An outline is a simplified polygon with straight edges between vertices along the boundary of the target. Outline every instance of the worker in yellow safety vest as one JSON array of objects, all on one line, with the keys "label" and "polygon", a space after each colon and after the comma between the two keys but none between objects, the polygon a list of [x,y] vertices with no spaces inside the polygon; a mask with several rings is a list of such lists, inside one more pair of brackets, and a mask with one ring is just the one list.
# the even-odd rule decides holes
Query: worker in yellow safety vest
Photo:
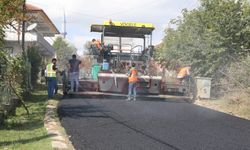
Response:
[{"label": "worker in yellow safety vest", "polygon": [[135,67],[135,63],[133,63],[131,68],[128,73],[128,84],[129,82],[128,91],[128,96],[127,101],[134,100],[135,102],[136,98],[136,88],[138,80],[138,72],[136,68]]},{"label": "worker in yellow safety vest", "polygon": [[184,83],[182,82],[190,76],[190,71],[191,67],[189,66],[184,66],[186,67],[182,67],[178,73],[177,76],[178,80],[179,78],[180,83]]},{"label": "worker in yellow safety vest", "polygon": [[48,98],[51,99],[53,97],[55,88],[56,88],[57,80],[56,78],[57,68],[56,64],[57,60],[58,59],[54,58],[52,59],[52,63],[49,63],[46,67],[46,74],[48,85],[48,89],[47,87],[48,93]]}]

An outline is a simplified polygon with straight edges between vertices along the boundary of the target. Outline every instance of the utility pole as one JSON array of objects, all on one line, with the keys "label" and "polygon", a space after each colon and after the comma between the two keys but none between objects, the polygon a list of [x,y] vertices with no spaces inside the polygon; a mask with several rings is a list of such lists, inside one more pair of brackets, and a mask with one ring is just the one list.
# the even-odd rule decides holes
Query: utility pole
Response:
[{"label": "utility pole", "polygon": [[25,80],[26,87],[25,91],[26,93],[30,93],[31,86],[30,83],[31,83],[30,81],[31,71],[30,73],[31,67],[31,66],[28,59],[28,55],[26,50],[25,47],[25,40],[26,24],[26,0],[24,0],[23,3],[23,9],[22,24],[22,40],[21,45],[23,54],[23,58],[25,62],[25,66],[27,70],[26,75],[25,73],[25,78],[26,82]]},{"label": "utility pole", "polygon": [[21,44],[24,58],[26,59],[25,42],[25,25],[26,23],[25,19],[26,15],[25,17],[26,13],[26,0],[24,0],[23,6],[23,10],[22,23],[22,40]]},{"label": "utility pole", "polygon": [[67,23],[66,18],[65,10],[64,8],[64,12],[63,25],[63,36],[65,40],[67,33],[66,29],[67,31],[66,24]]}]

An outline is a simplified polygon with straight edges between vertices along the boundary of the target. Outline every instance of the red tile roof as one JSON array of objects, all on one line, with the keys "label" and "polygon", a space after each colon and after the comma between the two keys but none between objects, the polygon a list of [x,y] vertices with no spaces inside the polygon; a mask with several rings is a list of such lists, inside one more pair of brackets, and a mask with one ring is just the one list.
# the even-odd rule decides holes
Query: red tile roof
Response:
[{"label": "red tile roof", "polygon": [[26,4],[28,3],[25,4],[27,12],[36,12],[41,13],[43,17],[44,17],[47,22],[52,28],[55,33],[57,34],[61,33],[59,31],[51,20],[43,10],[43,9],[40,8],[31,4]]},{"label": "red tile roof", "polygon": [[29,11],[42,11],[42,9],[36,6],[29,4],[26,3],[26,9]]}]

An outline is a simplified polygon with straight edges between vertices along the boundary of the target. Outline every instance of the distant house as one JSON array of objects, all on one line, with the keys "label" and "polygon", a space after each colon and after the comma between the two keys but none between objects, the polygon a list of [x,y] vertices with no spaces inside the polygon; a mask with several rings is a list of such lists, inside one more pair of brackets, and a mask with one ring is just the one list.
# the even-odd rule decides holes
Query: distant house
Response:
[{"label": "distant house", "polygon": [[[26,4],[27,14],[27,18],[25,36],[25,46],[26,48],[30,46],[37,46],[39,50],[42,57],[45,58],[51,58],[55,56],[55,51],[51,44],[47,41],[46,42],[45,37],[51,38],[58,34],[60,34],[57,28],[56,27],[47,15],[42,9],[37,7],[30,4]],[[10,25],[9,25],[4,29],[5,31],[5,48],[8,50],[14,55],[20,54],[22,51],[21,40],[22,42],[22,22],[15,21]]]}]

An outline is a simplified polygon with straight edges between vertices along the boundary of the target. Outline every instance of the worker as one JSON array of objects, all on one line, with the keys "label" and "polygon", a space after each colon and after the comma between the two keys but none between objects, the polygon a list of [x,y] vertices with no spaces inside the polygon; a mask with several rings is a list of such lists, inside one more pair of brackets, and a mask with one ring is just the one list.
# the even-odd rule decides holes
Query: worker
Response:
[{"label": "worker", "polygon": [[58,92],[58,82],[60,81],[61,71],[60,72],[58,67],[57,65],[56,78],[56,82],[54,94],[57,94]]},{"label": "worker", "polygon": [[180,83],[183,84],[185,80],[189,78],[190,74],[190,71],[191,67],[189,66],[184,66],[186,67],[182,67],[179,72],[178,71],[177,78],[178,78]]},{"label": "worker", "polygon": [[104,46],[103,51],[104,49],[103,55],[104,59],[105,59],[109,62],[110,62],[111,54],[112,49],[113,51],[113,45],[111,44],[107,44],[109,45]]},{"label": "worker", "polygon": [[53,98],[55,87],[56,89],[56,81],[57,83],[56,78],[57,67],[56,64],[57,60],[58,59],[54,58],[52,59],[52,63],[49,63],[46,67],[46,75],[48,87],[48,99],[49,99]]},{"label": "worker", "polygon": [[92,39],[92,43],[95,47],[96,46],[97,49],[100,50],[102,49],[102,45],[100,40]]},{"label": "worker", "polygon": [[[136,88],[138,80],[138,72],[136,68],[135,67],[135,63],[132,63],[132,66],[128,73],[128,80],[129,84],[128,89],[128,96],[127,101],[133,100],[136,101]],[[132,95],[133,93],[133,97]]]},{"label": "worker", "polygon": [[148,74],[147,67],[144,65],[142,65],[141,68],[141,72],[143,75],[147,75]]},{"label": "worker", "polygon": [[[79,66],[81,63],[81,61],[77,59],[76,60],[76,56],[74,53],[72,56],[72,59],[69,60],[69,74],[71,86],[71,88],[70,92],[78,92],[79,84]],[[74,86],[74,82],[77,84]],[[74,88],[75,87],[75,91]]]},{"label": "worker", "polygon": [[92,39],[92,51],[93,55],[94,55],[98,56],[96,58],[98,63],[102,63],[104,58],[104,52],[105,52],[103,47],[104,43],[100,43],[102,42],[100,40]]}]

